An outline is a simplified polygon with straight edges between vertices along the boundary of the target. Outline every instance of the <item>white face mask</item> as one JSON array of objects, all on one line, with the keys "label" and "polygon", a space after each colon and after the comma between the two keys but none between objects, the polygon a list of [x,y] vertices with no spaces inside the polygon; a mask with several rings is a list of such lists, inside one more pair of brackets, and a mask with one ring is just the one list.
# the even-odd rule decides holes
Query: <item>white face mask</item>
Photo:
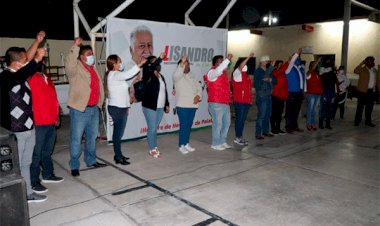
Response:
[{"label": "white face mask", "polygon": [[90,66],[94,65],[95,61],[95,59],[93,55],[89,55],[91,56],[87,56],[86,59],[86,63],[89,67]]},{"label": "white face mask", "polygon": [[242,69],[242,72],[247,72],[248,68],[246,64]]},{"label": "white face mask", "polygon": [[125,68],[123,64],[121,63],[120,62],[119,71],[123,72],[121,71],[124,71]]}]

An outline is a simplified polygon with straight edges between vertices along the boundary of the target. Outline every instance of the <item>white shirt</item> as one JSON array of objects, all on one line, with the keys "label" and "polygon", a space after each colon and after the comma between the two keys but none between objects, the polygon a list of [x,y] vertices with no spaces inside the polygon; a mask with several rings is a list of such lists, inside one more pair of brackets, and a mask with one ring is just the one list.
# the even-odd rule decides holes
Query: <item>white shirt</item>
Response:
[{"label": "white shirt", "polygon": [[242,82],[242,72],[238,69],[240,68],[236,68],[234,72],[233,73],[233,78],[235,82]]},{"label": "white shirt", "polygon": [[166,99],[165,84],[160,75],[159,80],[160,86],[158,98],[157,103],[157,108],[164,108],[165,106]]},{"label": "white shirt", "polygon": [[368,89],[373,89],[375,86],[375,73],[374,68],[373,66],[370,70],[369,68],[369,76]]},{"label": "white shirt", "polygon": [[216,81],[219,76],[222,75],[223,72],[227,67],[230,62],[231,61],[227,58],[223,60],[223,61],[219,66],[214,69],[212,69],[208,72],[207,76],[209,81],[214,82],[212,81]]},{"label": "white shirt", "polygon": [[140,68],[136,65],[134,65],[130,70],[124,71],[123,72],[117,71],[110,71],[108,75],[107,81],[108,97],[108,105],[109,105],[122,108],[130,107],[130,101],[129,90],[128,92],[129,85],[127,81],[126,80],[133,78],[140,70]]}]

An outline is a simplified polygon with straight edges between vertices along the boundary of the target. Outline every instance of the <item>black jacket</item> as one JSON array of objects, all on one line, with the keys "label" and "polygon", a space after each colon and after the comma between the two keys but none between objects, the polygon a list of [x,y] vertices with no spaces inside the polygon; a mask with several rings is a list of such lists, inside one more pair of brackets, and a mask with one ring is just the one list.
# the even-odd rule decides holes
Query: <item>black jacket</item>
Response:
[{"label": "black jacket", "polygon": [[[160,85],[159,80],[154,74],[154,70],[155,70],[157,66],[159,66],[162,61],[162,59],[157,57],[156,61],[151,64],[148,64],[144,65],[143,70],[143,79],[142,79],[145,84],[145,88],[144,95],[142,99],[142,106],[150,109],[155,110],[157,109],[157,103],[160,90]],[[161,75],[162,80],[164,81],[165,87],[165,107],[169,106],[167,87],[166,82],[164,76]]]}]

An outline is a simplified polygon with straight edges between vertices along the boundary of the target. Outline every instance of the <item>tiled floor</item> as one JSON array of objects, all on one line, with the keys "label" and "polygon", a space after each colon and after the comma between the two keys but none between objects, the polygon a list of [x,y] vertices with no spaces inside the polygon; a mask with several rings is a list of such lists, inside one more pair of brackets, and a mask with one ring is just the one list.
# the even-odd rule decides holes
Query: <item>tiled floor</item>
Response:
[{"label": "tiled floor", "polygon": [[[148,155],[146,139],[122,143],[124,154],[130,156],[131,166],[114,165],[112,147],[105,142],[98,142],[97,147],[98,160],[107,163],[108,167],[86,170],[82,168],[80,177],[71,177],[68,165],[69,156],[68,143],[68,118],[64,116],[62,127],[59,131],[56,149],[53,155],[56,175],[65,177],[65,182],[57,184],[46,184],[48,198],[46,202],[29,204],[30,221],[32,226],[48,226],[56,225],[73,226],[176,225],[302,225],[380,225],[380,168],[379,159],[380,141],[379,130],[380,126],[379,105],[375,105],[374,122],[379,125],[373,129],[365,126],[353,127],[353,119],[357,100],[347,102],[345,119],[338,119],[333,122],[333,130],[321,130],[278,136],[260,141],[254,140],[255,116],[255,107],[252,107],[245,129],[245,136],[250,142],[249,146],[243,148],[235,145],[232,149],[221,151],[210,150],[211,128],[194,131],[191,135],[192,146],[196,148],[195,152],[184,155],[177,151],[178,134],[161,135],[158,141],[162,156],[158,159],[154,159]],[[235,129],[231,124],[228,141],[232,144]],[[304,125],[305,119],[301,117],[299,121]]]}]

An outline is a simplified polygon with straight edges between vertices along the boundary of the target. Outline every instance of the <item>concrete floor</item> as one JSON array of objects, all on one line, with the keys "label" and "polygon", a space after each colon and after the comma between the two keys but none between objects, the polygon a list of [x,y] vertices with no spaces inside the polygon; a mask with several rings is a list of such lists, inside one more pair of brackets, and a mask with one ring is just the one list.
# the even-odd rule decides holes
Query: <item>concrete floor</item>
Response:
[{"label": "concrete floor", "polygon": [[[56,149],[53,155],[56,175],[65,177],[65,181],[58,184],[46,184],[48,198],[46,202],[29,204],[30,221],[32,226],[43,226],[58,225],[70,226],[179,225],[303,225],[380,225],[380,174],[379,155],[380,145],[379,134],[380,124],[379,109],[380,105],[376,105],[373,115],[377,127],[371,128],[362,125],[354,128],[353,119],[357,100],[346,103],[346,119],[338,119],[333,122],[333,130],[323,130],[278,136],[258,141],[254,139],[255,115],[256,108],[252,106],[245,130],[245,136],[250,141],[250,145],[244,148],[234,145],[233,149],[222,151],[214,151],[210,150],[211,128],[191,132],[191,144],[198,150],[185,156],[177,151],[178,134],[160,135],[158,142],[163,156],[156,160],[149,156],[146,139],[122,143],[123,153],[131,158],[131,166],[114,165],[112,147],[103,141],[97,143],[97,152],[98,160],[107,163],[107,167],[95,169],[86,169],[82,161],[80,177],[71,177],[68,165],[69,156],[68,143],[68,117],[63,117],[63,126],[59,129]],[[229,132],[228,143],[233,144],[234,132],[233,122]],[[304,126],[305,118],[300,118],[300,125]]]}]

